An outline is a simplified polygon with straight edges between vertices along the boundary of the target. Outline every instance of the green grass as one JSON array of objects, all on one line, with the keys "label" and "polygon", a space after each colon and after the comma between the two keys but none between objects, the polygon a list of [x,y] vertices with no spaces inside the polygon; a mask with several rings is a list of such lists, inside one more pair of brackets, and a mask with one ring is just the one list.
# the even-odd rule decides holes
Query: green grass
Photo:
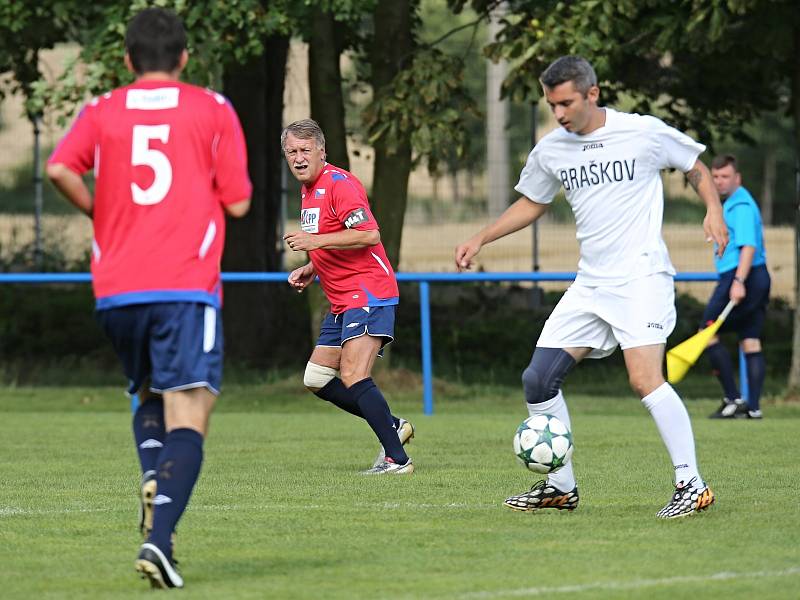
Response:
[{"label": "green grass", "polygon": [[[188,598],[404,598],[463,599],[553,596],[581,598],[796,598],[800,577],[800,512],[797,505],[797,436],[800,406],[767,404],[763,421],[718,422],[704,417],[716,408],[715,400],[690,401],[702,472],[716,490],[719,502],[703,515],[666,523],[653,517],[671,491],[671,468],[651,419],[633,397],[597,398],[569,394],[582,504],[574,513],[519,514],[501,507],[501,500],[530,486],[535,479],[516,464],[511,449],[512,433],[525,415],[518,389],[476,387],[439,390],[436,417],[423,417],[416,388],[388,394],[396,412],[413,420],[418,434],[409,448],[418,470],[411,478],[366,478],[357,474],[373,460],[377,446],[363,423],[281,382],[256,386],[228,386],[214,416],[202,476],[180,527],[177,547]],[[4,598],[138,598],[150,592],[132,570],[139,541],[136,530],[136,465],[126,401],[118,388],[0,388],[0,595]]]}]

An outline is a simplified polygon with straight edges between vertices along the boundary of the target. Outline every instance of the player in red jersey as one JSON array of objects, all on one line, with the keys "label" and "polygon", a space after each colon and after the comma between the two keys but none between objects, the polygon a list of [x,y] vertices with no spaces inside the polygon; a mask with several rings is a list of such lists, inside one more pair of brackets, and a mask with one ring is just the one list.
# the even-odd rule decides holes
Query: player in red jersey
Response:
[{"label": "player in red jersey", "polygon": [[394,272],[381,243],[378,226],[371,212],[364,187],[354,175],[325,161],[325,135],[315,121],[307,119],[291,123],[281,134],[281,145],[291,172],[302,184],[301,230],[288,233],[283,237],[291,250],[309,252],[310,262],[292,272],[287,281],[300,293],[318,276],[331,308],[322,324],[319,338],[306,367],[304,383],[311,392],[350,413],[365,419],[381,442],[381,450],[372,467],[364,474],[411,474],[414,468],[403,447],[414,435],[413,427],[408,421],[393,416],[385,399],[371,377],[372,367],[383,346],[393,341],[395,308],[400,298]]},{"label": "player in red jersey", "polygon": [[[177,81],[188,59],[185,30],[178,16],[166,10],[152,7],[137,14],[127,26],[125,64],[137,76],[134,84],[119,88],[89,102],[48,161],[47,174],[67,199],[93,220],[92,269],[97,318],[111,340],[130,382],[129,393],[139,392],[142,401],[132,420],[142,471],[140,528],[145,537],[135,567],[156,587],[183,587],[172,556],[172,537],[199,475],[210,414],[221,384],[222,348],[220,262],[224,244],[225,214],[241,218],[249,209],[251,192],[243,134],[237,116],[225,98],[213,92]],[[93,168],[95,177],[94,197],[82,180],[82,175]]]}]

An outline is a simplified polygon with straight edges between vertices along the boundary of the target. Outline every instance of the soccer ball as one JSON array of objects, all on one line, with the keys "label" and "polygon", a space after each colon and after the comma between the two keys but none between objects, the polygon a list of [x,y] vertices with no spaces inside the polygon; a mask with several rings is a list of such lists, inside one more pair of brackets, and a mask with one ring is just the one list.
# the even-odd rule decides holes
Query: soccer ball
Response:
[{"label": "soccer ball", "polygon": [[520,424],[513,439],[513,447],[518,460],[528,469],[535,472],[545,474],[555,472],[570,460],[573,452],[572,436],[568,427],[558,418],[549,414],[539,414],[528,418]]}]

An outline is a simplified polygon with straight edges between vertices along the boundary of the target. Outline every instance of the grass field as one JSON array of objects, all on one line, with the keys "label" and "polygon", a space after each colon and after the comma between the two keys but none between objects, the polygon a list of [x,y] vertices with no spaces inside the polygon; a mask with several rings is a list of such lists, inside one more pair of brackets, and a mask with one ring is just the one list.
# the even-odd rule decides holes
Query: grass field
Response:
[{"label": "grass field", "polygon": [[[524,413],[518,389],[469,388],[437,396],[437,415],[424,418],[416,390],[390,394],[396,412],[413,420],[418,434],[409,448],[418,470],[412,477],[366,478],[358,474],[373,460],[376,446],[365,424],[287,386],[228,386],[213,420],[203,474],[179,530],[177,552],[187,587],[181,594],[188,598],[387,598],[478,599],[563,596],[575,598],[797,598],[800,587],[800,522],[797,447],[800,406],[768,404],[764,421],[717,422],[704,417],[717,406],[713,400],[689,401],[702,471],[718,495],[717,504],[704,514],[676,521],[659,521],[653,516],[671,494],[671,468],[652,421],[635,399],[570,395],[581,503],[574,513],[524,514],[504,509],[501,500],[530,486],[536,479],[515,464],[510,439]],[[125,399],[118,388],[3,388],[0,397],[0,598],[129,598],[151,593],[132,570],[137,547],[136,494],[138,479]]]}]

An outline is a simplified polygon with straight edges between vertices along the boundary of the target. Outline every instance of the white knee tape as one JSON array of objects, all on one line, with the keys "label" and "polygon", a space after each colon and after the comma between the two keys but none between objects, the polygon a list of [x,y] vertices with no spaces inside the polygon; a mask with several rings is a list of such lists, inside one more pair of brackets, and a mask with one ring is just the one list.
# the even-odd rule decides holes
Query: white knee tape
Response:
[{"label": "white knee tape", "polygon": [[305,386],[310,388],[321,389],[334,378],[338,375],[338,371],[333,368],[322,366],[308,361],[304,374],[303,382]]}]

